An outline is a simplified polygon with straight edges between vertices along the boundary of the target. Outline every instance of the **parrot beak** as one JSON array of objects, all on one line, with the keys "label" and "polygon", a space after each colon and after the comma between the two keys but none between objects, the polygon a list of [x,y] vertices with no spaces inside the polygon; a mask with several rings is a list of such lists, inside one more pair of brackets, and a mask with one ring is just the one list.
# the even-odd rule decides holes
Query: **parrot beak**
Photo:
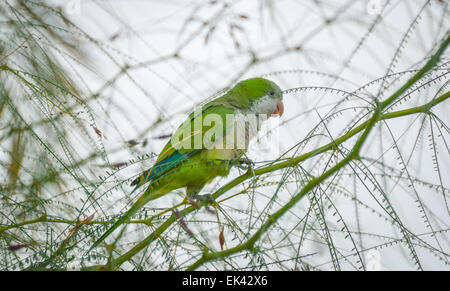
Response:
[{"label": "parrot beak", "polygon": [[280,101],[282,100],[278,101],[276,110],[273,114],[273,115],[277,115],[281,117],[283,115],[284,109],[284,105],[282,101]]}]

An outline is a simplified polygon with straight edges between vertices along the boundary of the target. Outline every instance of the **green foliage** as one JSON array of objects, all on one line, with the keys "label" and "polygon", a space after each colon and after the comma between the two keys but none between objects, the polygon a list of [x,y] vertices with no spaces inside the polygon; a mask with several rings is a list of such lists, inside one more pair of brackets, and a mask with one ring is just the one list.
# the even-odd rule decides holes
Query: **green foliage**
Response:
[{"label": "green foliage", "polygon": [[[83,1],[81,15],[73,15],[53,1],[6,0],[0,6],[0,270],[80,269],[93,270],[365,270],[377,267],[384,269],[449,269],[450,235],[450,190],[449,105],[448,1],[381,1],[380,14],[369,15],[352,0],[345,3],[325,1],[255,1],[251,7],[240,1],[193,1],[193,7],[177,6],[182,20],[173,28],[171,18],[151,17],[152,23],[141,30],[126,22],[111,5],[103,1]],[[229,88],[239,80],[251,76],[262,76],[282,85],[286,109],[280,125],[280,155],[254,158],[255,166],[246,172],[236,168],[229,178],[216,180],[208,189],[214,197],[214,203],[192,204],[184,200],[184,192],[175,192],[150,203],[98,248],[88,252],[90,247],[139,196],[129,184],[143,169],[148,168],[171,133],[177,114],[186,113],[209,96],[220,97],[220,87]],[[111,24],[100,33],[87,24],[89,8]],[[122,45],[129,37],[135,52],[128,52]],[[142,62],[137,47],[153,56]],[[284,17],[285,9],[300,13]],[[201,48],[205,58],[193,59]],[[157,45],[167,41],[164,52]],[[112,34],[109,27],[118,27]]]}]

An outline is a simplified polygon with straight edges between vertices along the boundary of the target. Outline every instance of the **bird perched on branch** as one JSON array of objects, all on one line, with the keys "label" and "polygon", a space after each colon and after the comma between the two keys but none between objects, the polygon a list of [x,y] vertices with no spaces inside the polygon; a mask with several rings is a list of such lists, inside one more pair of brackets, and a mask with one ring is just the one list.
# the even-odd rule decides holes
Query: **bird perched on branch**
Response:
[{"label": "bird perched on branch", "polygon": [[184,123],[178,128],[161,152],[152,168],[143,173],[130,184],[137,187],[132,191],[149,182],[148,187],[131,208],[109,229],[95,242],[91,249],[95,247],[117,228],[132,217],[143,206],[150,201],[179,188],[186,188],[187,199],[203,200],[208,199],[209,195],[198,195],[202,188],[218,176],[227,176],[233,166],[241,167],[245,164],[251,164],[250,160],[243,158],[250,141],[257,133],[263,121],[272,116],[282,116],[284,109],[281,89],[273,82],[263,78],[252,78],[240,82],[222,96],[208,103],[191,113]]}]

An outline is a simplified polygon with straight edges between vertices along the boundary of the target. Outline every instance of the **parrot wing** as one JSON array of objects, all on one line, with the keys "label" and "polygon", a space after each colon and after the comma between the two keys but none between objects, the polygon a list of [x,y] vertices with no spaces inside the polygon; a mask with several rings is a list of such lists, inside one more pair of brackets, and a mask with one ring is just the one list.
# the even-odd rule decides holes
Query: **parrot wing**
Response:
[{"label": "parrot wing", "polygon": [[[203,141],[200,148],[186,147],[178,147],[171,140],[166,145],[160,154],[154,166],[150,169],[144,172],[135,180],[131,183],[136,186],[132,193],[139,187],[145,183],[162,176],[178,165],[187,160],[195,154],[206,149]],[[213,102],[207,104],[201,112],[194,112],[189,117],[177,130],[175,134],[187,133],[187,137],[194,137],[196,134],[201,135],[202,141],[205,134],[213,125],[203,124],[204,119],[209,115],[215,114],[216,121],[222,122],[222,125],[225,125],[227,114],[233,114],[235,110],[231,107]],[[96,247],[110,234],[139,210],[147,202],[150,196],[144,193],[125,214],[120,217],[90,248],[91,250]],[[221,131],[220,136],[213,137],[216,141],[224,138],[228,124]],[[201,121],[202,126],[200,131],[193,128],[193,123]],[[192,138],[189,142],[193,142]],[[184,137],[182,138],[188,140]]]},{"label": "parrot wing", "polygon": [[[206,149],[204,141],[205,132],[214,126],[217,121],[222,122],[223,128],[220,133],[220,136],[214,136],[215,140],[223,139],[227,131],[226,118],[227,114],[233,114],[235,110],[232,105],[227,104],[223,105],[216,101],[212,101],[206,105],[200,110],[192,112],[186,121],[179,127],[165,146],[158,157],[153,167],[143,173],[130,184],[138,187],[169,172],[169,171],[199,152]],[[205,117],[213,122],[205,122]],[[210,117],[212,114],[216,115],[215,119]],[[195,141],[200,141],[200,144]]]}]

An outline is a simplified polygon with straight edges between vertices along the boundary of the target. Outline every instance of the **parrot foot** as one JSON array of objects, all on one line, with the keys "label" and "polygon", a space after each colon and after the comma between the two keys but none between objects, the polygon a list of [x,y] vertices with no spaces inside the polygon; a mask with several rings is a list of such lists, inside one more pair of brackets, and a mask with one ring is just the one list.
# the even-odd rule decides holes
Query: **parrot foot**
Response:
[{"label": "parrot foot", "polygon": [[239,168],[243,170],[246,170],[254,168],[254,164],[255,165],[253,161],[247,158],[238,158],[230,160],[231,164],[235,165]]},{"label": "parrot foot", "polygon": [[204,185],[200,185],[202,186],[194,186],[186,187],[186,191],[187,197],[186,197],[191,204],[195,205],[202,204],[212,204],[214,201],[212,194],[207,194],[201,195],[197,194],[200,192]]},{"label": "parrot foot", "polygon": [[192,194],[194,195],[190,195],[189,199],[190,198],[198,201],[211,203],[215,200],[214,199],[212,195],[213,194],[207,194],[201,195],[197,194]]}]

